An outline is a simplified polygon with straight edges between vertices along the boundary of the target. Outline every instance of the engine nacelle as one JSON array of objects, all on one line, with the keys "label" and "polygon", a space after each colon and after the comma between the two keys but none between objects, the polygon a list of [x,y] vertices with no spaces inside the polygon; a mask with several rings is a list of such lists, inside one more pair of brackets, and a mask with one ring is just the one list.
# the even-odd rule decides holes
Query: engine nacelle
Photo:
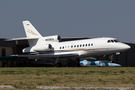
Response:
[{"label": "engine nacelle", "polygon": [[51,51],[52,50],[52,46],[50,44],[47,44],[43,45],[39,45],[31,47],[26,48],[22,50],[23,53],[36,52],[40,52]]},{"label": "engine nacelle", "polygon": [[42,45],[34,46],[33,49],[35,51],[43,52],[44,51],[50,51],[52,48],[53,47],[49,44],[45,44],[47,45]]},{"label": "engine nacelle", "polygon": [[50,36],[44,37],[45,41],[52,42],[57,42],[61,41],[61,37],[58,35],[53,35],[55,36]]}]

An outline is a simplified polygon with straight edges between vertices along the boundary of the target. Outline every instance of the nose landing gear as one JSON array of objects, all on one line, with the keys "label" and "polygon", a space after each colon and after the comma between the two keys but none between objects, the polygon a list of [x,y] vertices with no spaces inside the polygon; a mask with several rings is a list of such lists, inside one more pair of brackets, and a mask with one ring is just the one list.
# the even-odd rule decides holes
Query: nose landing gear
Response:
[{"label": "nose landing gear", "polygon": [[113,60],[113,55],[110,55],[109,57],[111,64]]}]

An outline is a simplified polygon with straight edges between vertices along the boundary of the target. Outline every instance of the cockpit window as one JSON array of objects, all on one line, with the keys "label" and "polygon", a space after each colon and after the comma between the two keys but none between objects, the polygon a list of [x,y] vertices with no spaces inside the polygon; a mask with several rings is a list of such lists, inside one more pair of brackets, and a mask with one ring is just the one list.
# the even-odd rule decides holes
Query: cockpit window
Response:
[{"label": "cockpit window", "polygon": [[115,41],[119,42],[121,41],[117,40]]},{"label": "cockpit window", "polygon": [[112,41],[109,40],[106,42],[110,43]]},{"label": "cockpit window", "polygon": [[113,40],[108,40],[107,43],[112,43],[116,42],[116,43],[120,41],[115,39]]},{"label": "cockpit window", "polygon": [[111,42],[114,42],[114,40],[111,40]]},{"label": "cockpit window", "polygon": [[117,42],[119,41],[115,40],[113,41]]}]

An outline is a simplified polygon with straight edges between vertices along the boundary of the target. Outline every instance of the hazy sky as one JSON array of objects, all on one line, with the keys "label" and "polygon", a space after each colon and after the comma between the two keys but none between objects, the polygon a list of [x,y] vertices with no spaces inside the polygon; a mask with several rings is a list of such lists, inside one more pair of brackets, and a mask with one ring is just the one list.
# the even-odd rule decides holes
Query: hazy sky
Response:
[{"label": "hazy sky", "polygon": [[55,35],[59,35],[62,37],[87,37],[91,38],[100,37],[113,37],[118,39],[123,42],[135,43],[135,0],[0,0],[0,38],[9,38],[24,37],[26,36],[24,30],[22,23],[23,20],[29,20],[43,36]]}]

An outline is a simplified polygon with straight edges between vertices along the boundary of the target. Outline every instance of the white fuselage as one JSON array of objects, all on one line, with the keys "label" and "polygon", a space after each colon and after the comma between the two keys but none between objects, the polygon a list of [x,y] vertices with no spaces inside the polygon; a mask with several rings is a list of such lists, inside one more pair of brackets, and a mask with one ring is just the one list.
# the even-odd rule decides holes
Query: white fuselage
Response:
[{"label": "white fuselage", "polygon": [[[59,42],[57,42],[51,43],[53,50],[50,51],[50,53],[48,52],[45,54],[49,54],[47,53],[55,55],[64,54],[70,54],[75,53],[79,55],[79,57],[92,56],[98,55],[102,55],[114,53],[121,52],[128,50],[131,47],[127,45],[118,41],[117,39],[113,38],[94,38],[92,39],[77,40],[73,41]],[[110,42],[107,41],[110,40]],[[45,43],[47,43],[46,41]],[[50,44],[49,42],[48,44]]]}]

